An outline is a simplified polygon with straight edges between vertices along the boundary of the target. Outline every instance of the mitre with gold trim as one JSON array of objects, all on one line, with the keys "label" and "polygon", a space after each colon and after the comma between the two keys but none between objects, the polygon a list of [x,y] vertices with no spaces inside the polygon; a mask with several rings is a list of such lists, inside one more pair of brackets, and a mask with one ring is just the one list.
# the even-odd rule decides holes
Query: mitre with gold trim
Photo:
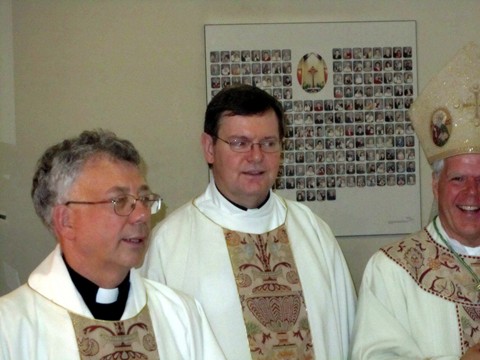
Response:
[{"label": "mitre with gold trim", "polygon": [[411,121],[427,159],[430,164],[437,160],[455,155],[473,153],[480,153],[480,47],[474,43],[469,43],[457,53],[453,59],[430,81],[413,103],[409,111]]}]

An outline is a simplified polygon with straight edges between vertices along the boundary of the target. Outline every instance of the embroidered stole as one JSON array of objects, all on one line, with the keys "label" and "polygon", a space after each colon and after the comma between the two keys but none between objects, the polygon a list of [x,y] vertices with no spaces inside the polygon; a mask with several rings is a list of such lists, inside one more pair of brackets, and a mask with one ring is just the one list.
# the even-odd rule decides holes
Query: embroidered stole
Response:
[{"label": "embroidered stole", "polygon": [[[470,273],[457,261],[450,250],[437,244],[425,229],[400,242],[381,249],[386,255],[402,267],[424,291],[448,301],[455,303],[461,339],[462,353],[480,341],[480,295],[475,289],[476,284]],[[460,255],[472,269],[478,273],[480,269],[480,258]]]},{"label": "embroidered stole", "polygon": [[252,360],[283,359],[314,359],[313,346],[307,312],[300,280],[284,224],[273,231],[258,235],[232,231],[224,229],[224,233],[237,286],[243,313]]},{"label": "embroidered stole", "polygon": [[142,360],[159,360],[156,340],[147,304],[138,315],[129,319],[116,321],[107,321],[88,318],[69,312],[76,336],[80,357],[80,359],[97,360],[129,359]]}]

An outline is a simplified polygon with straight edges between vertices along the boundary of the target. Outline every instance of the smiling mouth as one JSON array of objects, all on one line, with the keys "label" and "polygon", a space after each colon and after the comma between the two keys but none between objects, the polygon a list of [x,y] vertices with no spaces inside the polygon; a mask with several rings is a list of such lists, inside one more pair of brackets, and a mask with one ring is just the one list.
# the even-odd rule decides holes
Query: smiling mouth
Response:
[{"label": "smiling mouth", "polygon": [[254,175],[252,176],[260,175],[264,174],[264,171],[258,170],[254,170],[250,171],[245,171],[244,173],[248,175]]},{"label": "smiling mouth", "polygon": [[469,205],[458,205],[457,207],[461,210],[465,212],[478,212],[480,209],[480,207],[479,206]]},{"label": "smiling mouth", "polygon": [[131,238],[123,238],[122,240],[129,243],[134,244],[140,244],[144,242],[144,238],[142,237],[133,237]]}]

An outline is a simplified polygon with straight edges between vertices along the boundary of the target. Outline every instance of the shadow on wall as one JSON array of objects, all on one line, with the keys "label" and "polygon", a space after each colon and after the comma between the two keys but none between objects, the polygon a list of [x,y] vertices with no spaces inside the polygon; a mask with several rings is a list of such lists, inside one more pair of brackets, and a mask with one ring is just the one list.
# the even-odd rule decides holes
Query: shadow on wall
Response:
[{"label": "shadow on wall", "polygon": [[0,263],[0,296],[12,291],[21,285],[20,281],[18,271],[10,265],[3,260]]}]

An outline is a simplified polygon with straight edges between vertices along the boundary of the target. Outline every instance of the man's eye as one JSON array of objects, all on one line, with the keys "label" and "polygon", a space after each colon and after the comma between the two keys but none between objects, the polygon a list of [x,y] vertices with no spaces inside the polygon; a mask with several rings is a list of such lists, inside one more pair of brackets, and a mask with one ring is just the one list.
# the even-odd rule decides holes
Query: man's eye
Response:
[{"label": "man's eye", "polygon": [[244,139],[235,139],[231,141],[231,145],[232,144],[237,147],[246,147],[249,143],[249,141]]},{"label": "man's eye", "polygon": [[148,195],[141,196],[140,195],[139,200],[145,204],[148,204],[156,200],[154,195],[150,194]]},{"label": "man's eye", "polygon": [[274,147],[276,145],[276,141],[274,140],[266,140],[261,142],[262,146],[262,147],[269,148]]},{"label": "man's eye", "polygon": [[124,196],[120,197],[119,197],[115,199],[114,200],[116,205],[121,208],[126,206],[128,202],[128,197]]}]

